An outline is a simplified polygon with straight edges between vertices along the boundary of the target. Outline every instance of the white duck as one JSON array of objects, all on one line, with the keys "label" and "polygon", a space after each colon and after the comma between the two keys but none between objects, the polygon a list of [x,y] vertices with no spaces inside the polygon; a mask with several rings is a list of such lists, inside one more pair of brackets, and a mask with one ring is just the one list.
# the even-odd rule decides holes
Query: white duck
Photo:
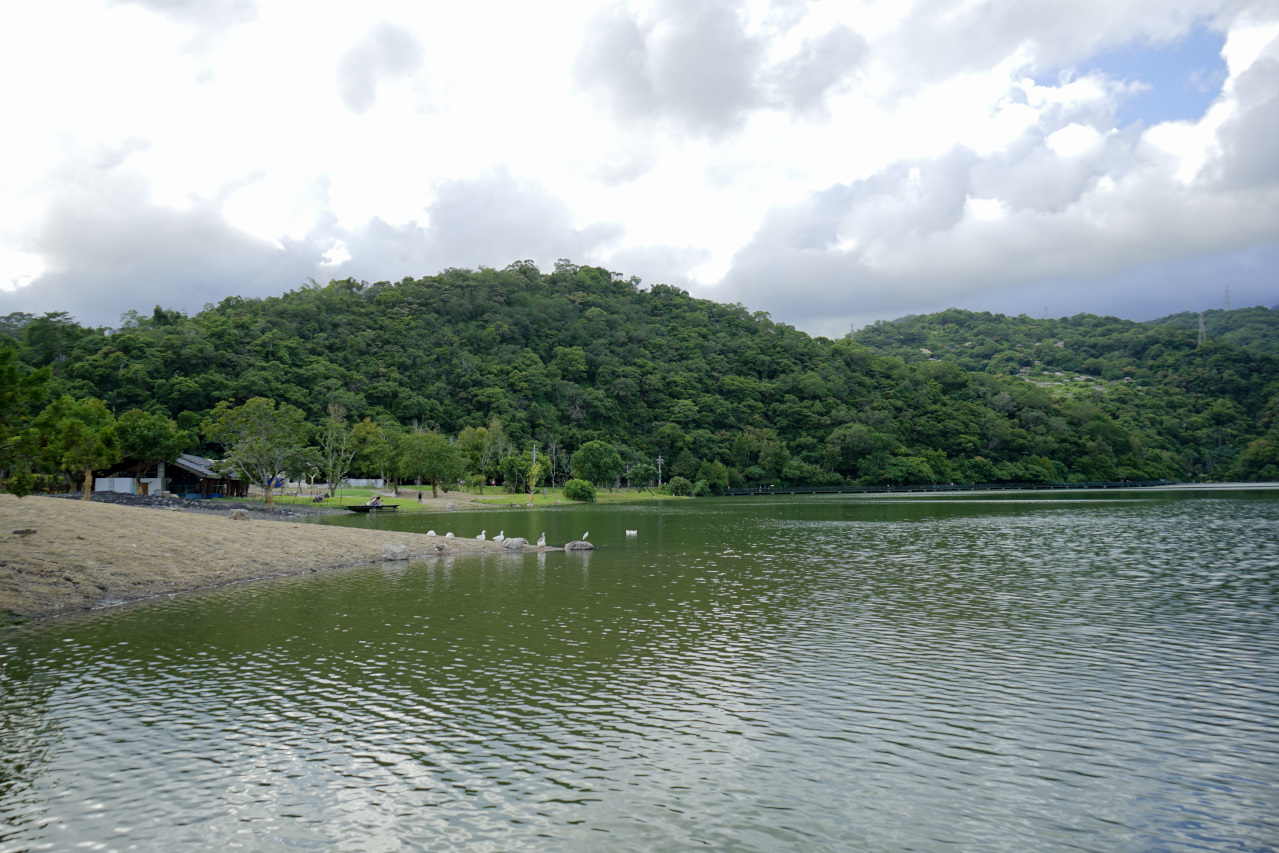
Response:
[{"label": "white duck", "polygon": [[446,532],[445,537],[445,538],[450,539],[455,538],[453,532],[449,531],[451,532]]},{"label": "white duck", "polygon": [[537,547],[545,547],[546,543],[546,534],[547,533],[543,532],[537,542]]},{"label": "white duck", "polygon": [[497,542],[501,542],[505,540],[504,531],[505,530],[501,530],[497,535],[493,537],[493,541]]},{"label": "white duck", "polygon": [[426,535],[430,536],[434,536],[438,534],[432,529],[428,531]]},{"label": "white duck", "polygon": [[585,531],[581,538],[583,541],[587,540],[589,536],[589,531],[586,532]]},{"label": "white duck", "polygon": [[480,534],[475,537],[476,540],[482,541],[486,540],[486,530],[482,530]]}]

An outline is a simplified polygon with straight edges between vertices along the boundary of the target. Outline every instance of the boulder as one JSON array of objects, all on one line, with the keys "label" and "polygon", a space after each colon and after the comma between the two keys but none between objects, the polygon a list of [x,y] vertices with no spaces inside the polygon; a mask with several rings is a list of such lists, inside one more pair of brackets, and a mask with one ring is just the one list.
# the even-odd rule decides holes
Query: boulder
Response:
[{"label": "boulder", "polygon": [[407,545],[384,544],[382,550],[382,561],[401,561],[409,559],[409,550]]},{"label": "boulder", "polygon": [[509,550],[521,550],[528,544],[526,539],[521,537],[514,537],[503,540],[502,545],[503,548]]},{"label": "boulder", "polygon": [[585,551],[594,549],[594,545],[588,541],[582,540],[576,540],[566,543],[564,546],[564,550],[569,551]]},{"label": "boulder", "polygon": [[229,512],[229,518],[233,520],[249,520],[250,517],[248,511],[244,509],[231,509]]}]

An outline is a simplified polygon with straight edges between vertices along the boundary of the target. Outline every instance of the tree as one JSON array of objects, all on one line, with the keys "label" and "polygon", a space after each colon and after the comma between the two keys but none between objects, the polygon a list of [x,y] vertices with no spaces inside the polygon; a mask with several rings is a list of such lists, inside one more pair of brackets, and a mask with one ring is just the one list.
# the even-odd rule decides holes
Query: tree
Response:
[{"label": "tree", "polygon": [[219,402],[203,426],[206,437],[226,447],[227,459],[245,476],[262,485],[267,506],[274,507],[273,489],[276,478],[286,469],[289,459],[305,446],[307,430],[302,410],[286,403],[278,405],[272,400],[256,396],[237,408],[228,401]]},{"label": "tree", "polygon": [[620,455],[612,445],[605,442],[596,440],[588,442],[572,455],[570,464],[575,478],[585,480],[598,486],[610,486],[623,471],[623,465]]},{"label": "tree", "polygon": [[41,436],[40,441],[46,457],[57,469],[72,475],[83,472],[83,500],[89,501],[94,481],[93,469],[108,466],[119,460],[121,454],[115,427],[115,418],[103,402],[97,399],[76,400],[69,396],[63,396],[46,408],[36,419],[34,427]]},{"label": "tree", "polygon": [[464,460],[455,446],[436,431],[405,434],[400,441],[400,457],[399,471],[405,478],[412,478],[418,481],[427,480],[432,484],[432,498],[438,497],[438,486],[440,482],[450,483],[458,479],[465,471]]},{"label": "tree", "polygon": [[652,463],[645,461],[641,461],[632,465],[629,472],[629,476],[632,482],[638,485],[639,484],[646,488],[650,486],[657,478],[658,473],[656,466]]},{"label": "tree", "polygon": [[381,478],[385,479],[388,468],[395,464],[397,451],[394,439],[382,425],[366,417],[352,428],[352,441],[356,450],[352,463],[351,470],[363,474],[375,473]]},{"label": "tree", "polygon": [[330,403],[328,407],[328,415],[322,426],[319,436],[320,470],[326,480],[330,498],[334,497],[336,489],[348,473],[357,448],[353,430],[347,426],[347,410],[340,404]]},{"label": "tree", "polygon": [[700,467],[697,473],[697,482],[706,484],[709,494],[720,495],[729,487],[729,475],[727,467],[721,462],[717,460],[713,462],[704,462]]},{"label": "tree", "polygon": [[157,477],[160,481],[160,491],[165,489],[165,464],[173,462],[194,443],[195,438],[190,432],[180,429],[175,421],[157,414],[135,409],[124,413],[115,424],[121,450],[124,455],[145,463],[148,468],[152,462],[158,463]]},{"label": "tree", "polygon": [[0,484],[20,497],[30,492],[30,474],[25,471],[14,471],[19,465],[26,466],[25,458],[31,453],[29,428],[35,406],[42,402],[47,391],[51,370],[44,368],[28,373],[18,361],[16,351],[7,345],[0,345]]}]

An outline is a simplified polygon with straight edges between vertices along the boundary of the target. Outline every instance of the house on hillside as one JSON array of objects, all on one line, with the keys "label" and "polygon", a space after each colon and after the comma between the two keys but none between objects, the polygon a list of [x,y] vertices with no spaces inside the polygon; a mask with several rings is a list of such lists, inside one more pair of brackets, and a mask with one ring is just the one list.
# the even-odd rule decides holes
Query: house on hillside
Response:
[{"label": "house on hillside", "polygon": [[[173,464],[164,466],[163,473],[171,493],[188,498],[243,497],[247,495],[247,485],[235,472],[221,473],[215,470],[213,460],[191,454],[182,454]],[[127,458],[96,477],[93,491],[107,491],[132,494],[159,494],[161,490],[160,477],[162,472],[155,461],[142,461]]]}]

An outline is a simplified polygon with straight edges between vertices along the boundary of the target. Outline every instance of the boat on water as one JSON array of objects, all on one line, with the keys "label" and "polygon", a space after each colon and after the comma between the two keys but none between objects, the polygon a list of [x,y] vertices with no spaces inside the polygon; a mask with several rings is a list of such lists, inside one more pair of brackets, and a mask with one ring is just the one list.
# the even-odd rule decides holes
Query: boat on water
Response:
[{"label": "boat on water", "polygon": [[359,505],[347,505],[342,507],[343,509],[359,513],[370,513],[393,512],[398,511],[398,506],[394,505],[382,505],[372,506],[365,504]]}]

